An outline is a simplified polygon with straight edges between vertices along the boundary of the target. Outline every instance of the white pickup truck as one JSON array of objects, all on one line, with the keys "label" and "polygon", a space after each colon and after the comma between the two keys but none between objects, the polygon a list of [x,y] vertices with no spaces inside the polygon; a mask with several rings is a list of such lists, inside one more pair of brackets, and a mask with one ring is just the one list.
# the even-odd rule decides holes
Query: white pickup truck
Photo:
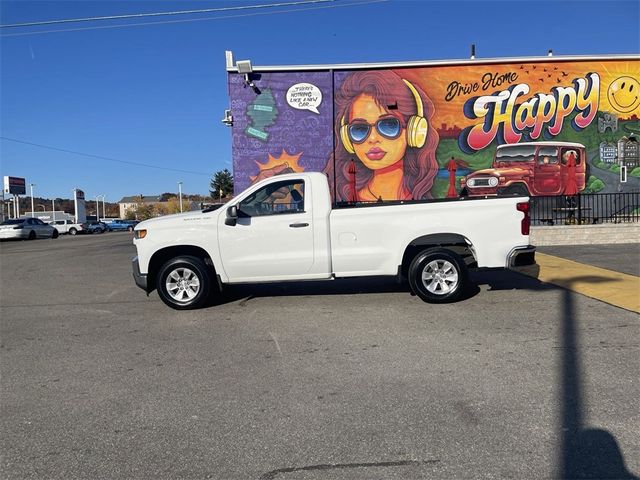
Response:
[{"label": "white pickup truck", "polygon": [[60,234],[66,234],[75,235],[79,233],[84,231],[83,224],[75,223],[71,220],[57,220],[53,221],[50,221],[49,224],[56,228]]},{"label": "white pickup truck", "polygon": [[157,288],[161,300],[174,309],[188,309],[201,307],[226,284],[312,280],[367,276],[400,276],[408,279],[412,291],[426,302],[443,303],[460,299],[466,289],[468,268],[505,268],[534,264],[535,248],[529,244],[529,205],[527,197],[409,201],[336,206],[332,204],[327,178],[321,173],[301,173],[275,176],[255,184],[221,208],[167,216],[145,221],[135,227],[134,240],[138,255],[132,260],[135,283],[148,293]]}]

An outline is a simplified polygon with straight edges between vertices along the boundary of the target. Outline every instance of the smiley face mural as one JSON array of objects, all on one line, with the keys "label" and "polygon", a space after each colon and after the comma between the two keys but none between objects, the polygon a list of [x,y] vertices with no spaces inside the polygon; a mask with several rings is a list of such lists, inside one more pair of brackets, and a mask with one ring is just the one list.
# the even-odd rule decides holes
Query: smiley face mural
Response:
[{"label": "smiley face mural", "polygon": [[636,109],[640,104],[640,82],[636,79],[630,76],[623,76],[614,80],[610,85],[608,89],[608,99],[611,106],[617,111],[623,113],[629,113]]},{"label": "smiley face mural", "polygon": [[[454,62],[450,64],[396,65],[346,69],[329,65],[312,69],[298,69],[294,66],[262,72],[255,66],[254,87],[249,88],[243,75],[229,72],[229,88],[233,118],[233,160],[236,193],[264,177],[287,172],[320,171],[327,174],[335,201],[404,200],[438,198],[472,192],[465,179],[480,171],[496,177],[476,179],[475,184],[497,182],[494,191],[475,189],[475,193],[501,194],[509,191],[503,181],[532,195],[561,195],[573,190],[569,177],[575,171],[580,174],[577,190],[589,193],[617,191],[620,166],[626,166],[631,183],[640,181],[640,164],[638,142],[640,135],[640,56],[575,60],[541,58],[511,62]],[[549,141],[546,150],[537,145],[522,148],[529,152],[527,168],[518,168],[496,155],[498,145],[536,144]],[[573,153],[575,168],[569,168],[568,153]]]}]

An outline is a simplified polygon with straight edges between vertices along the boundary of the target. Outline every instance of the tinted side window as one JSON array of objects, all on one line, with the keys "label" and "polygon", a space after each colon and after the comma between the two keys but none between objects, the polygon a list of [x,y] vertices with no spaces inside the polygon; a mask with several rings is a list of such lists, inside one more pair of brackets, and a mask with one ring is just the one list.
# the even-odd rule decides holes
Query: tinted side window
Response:
[{"label": "tinted side window", "polygon": [[580,165],[582,160],[579,150],[571,148],[563,148],[562,151],[561,157],[561,161],[562,165],[567,165],[568,159],[570,155],[573,155],[575,159],[575,165]]},{"label": "tinted side window", "polygon": [[277,182],[270,184],[254,192],[238,205],[239,213],[243,215],[252,217],[279,214],[304,212],[304,181],[300,180],[284,180],[286,181]]},{"label": "tinted side window", "polygon": [[549,147],[545,146],[540,148],[538,152],[538,164],[558,164],[558,147]]},{"label": "tinted side window", "polygon": [[535,153],[535,146],[529,145],[515,145],[501,148],[496,153],[496,161],[511,162],[526,162],[533,161]]}]

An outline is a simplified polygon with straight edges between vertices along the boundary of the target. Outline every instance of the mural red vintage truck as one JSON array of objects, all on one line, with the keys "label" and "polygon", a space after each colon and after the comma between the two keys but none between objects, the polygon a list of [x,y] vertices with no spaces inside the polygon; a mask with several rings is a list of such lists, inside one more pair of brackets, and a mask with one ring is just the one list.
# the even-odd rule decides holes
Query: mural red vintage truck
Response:
[{"label": "mural red vintage truck", "polygon": [[[497,195],[514,191],[534,195],[572,195],[579,192],[611,192],[640,187],[640,163],[637,137],[640,133],[640,55],[557,57],[334,65],[255,66],[251,61],[237,61],[227,52],[227,66],[230,107],[223,121],[232,128],[233,170],[236,193],[264,178],[281,173],[316,171],[326,173],[334,202],[357,202],[441,198],[465,195]],[[625,167],[630,183],[620,186],[618,174]]]},{"label": "mural red vintage truck", "polygon": [[461,196],[514,195],[540,196],[559,195],[574,195],[585,189],[586,151],[583,144],[564,142],[536,142],[501,145],[497,147],[492,168],[479,170],[472,173],[461,179]]}]

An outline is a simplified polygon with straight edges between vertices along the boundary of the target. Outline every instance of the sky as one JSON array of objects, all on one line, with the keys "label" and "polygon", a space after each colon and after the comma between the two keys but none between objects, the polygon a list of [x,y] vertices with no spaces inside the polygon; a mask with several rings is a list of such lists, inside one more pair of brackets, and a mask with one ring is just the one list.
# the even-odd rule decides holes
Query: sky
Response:
[{"label": "sky", "polygon": [[[103,194],[110,203],[130,195],[151,195],[178,191],[178,181],[186,194],[208,194],[212,174],[226,168],[232,171],[231,130],[220,121],[229,105],[224,51],[231,50],[236,60],[250,59],[254,66],[419,61],[468,58],[471,44],[476,44],[476,58],[544,56],[550,48],[557,55],[639,54],[640,50],[640,1],[502,1],[336,0],[322,3],[163,17],[101,21],[0,29],[0,137],[0,176],[25,177],[27,185],[34,183],[34,196],[71,198],[74,187],[83,189],[88,200]],[[274,4],[274,0],[130,1],[0,1],[1,25],[73,18]]]}]

